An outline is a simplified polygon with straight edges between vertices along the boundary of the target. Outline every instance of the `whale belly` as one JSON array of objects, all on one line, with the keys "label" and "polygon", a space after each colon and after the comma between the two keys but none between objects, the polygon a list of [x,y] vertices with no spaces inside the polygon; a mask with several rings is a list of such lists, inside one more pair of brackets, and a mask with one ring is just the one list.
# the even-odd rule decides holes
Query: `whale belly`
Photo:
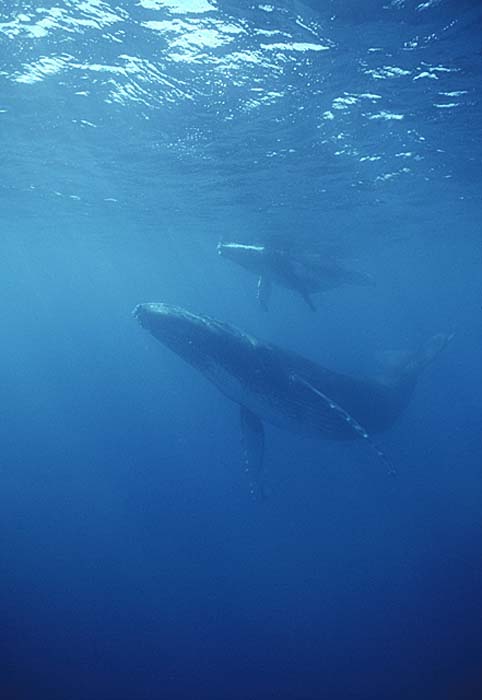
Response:
[{"label": "whale belly", "polygon": [[208,367],[204,367],[202,371],[205,377],[219,389],[222,394],[234,402],[249,409],[263,421],[271,424],[283,430],[309,435],[324,436],[313,412],[307,412],[305,406],[293,401],[289,393],[272,386],[255,387],[247,381],[235,375],[219,364],[212,363]]}]

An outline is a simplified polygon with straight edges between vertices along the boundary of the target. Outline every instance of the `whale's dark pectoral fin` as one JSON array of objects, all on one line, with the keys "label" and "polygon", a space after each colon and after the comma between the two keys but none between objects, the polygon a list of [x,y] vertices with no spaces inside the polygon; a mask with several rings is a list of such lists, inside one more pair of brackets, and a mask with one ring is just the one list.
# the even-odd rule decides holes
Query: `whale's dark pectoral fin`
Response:
[{"label": "whale's dark pectoral fin", "polygon": [[241,424],[244,468],[249,477],[251,494],[257,500],[263,500],[267,497],[263,481],[264,439],[264,428],[260,419],[248,409],[241,405],[240,413]]},{"label": "whale's dark pectoral fin", "polygon": [[309,389],[322,399],[336,416],[347,424],[354,434],[365,440],[375,452],[388,469],[389,475],[396,475],[396,470],[391,461],[372,439],[370,435],[364,427],[350,414],[338,404],[325,394],[299,375],[294,374],[290,376],[292,380],[300,383]]},{"label": "whale's dark pectoral fin", "polygon": [[311,311],[316,312],[316,308],[308,292],[300,287],[299,292],[303,299],[310,309]]},{"label": "whale's dark pectoral fin", "polygon": [[271,295],[271,290],[272,286],[271,279],[266,275],[260,275],[258,282],[257,295],[258,301],[261,307],[264,311],[268,311],[268,306]]}]

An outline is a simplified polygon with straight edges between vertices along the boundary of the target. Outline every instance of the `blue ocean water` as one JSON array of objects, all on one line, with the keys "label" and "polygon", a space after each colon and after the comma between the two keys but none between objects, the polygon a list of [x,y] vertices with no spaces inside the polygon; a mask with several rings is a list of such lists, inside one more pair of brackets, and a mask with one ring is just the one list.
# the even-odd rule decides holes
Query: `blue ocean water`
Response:
[{"label": "blue ocean water", "polygon": [[[4,1],[0,10],[1,267],[0,282],[3,321],[1,439],[0,698],[10,700],[138,700],[190,698],[204,700],[477,700],[482,698],[482,369],[481,364],[482,6],[477,0],[280,0],[259,4],[242,0],[45,0],[41,3]],[[376,352],[389,348],[415,348],[436,332],[455,332],[454,340],[422,375],[407,411],[377,442],[398,468],[394,479],[362,441],[344,444],[310,440],[266,426],[266,466],[271,495],[266,502],[253,502],[242,466],[238,410],[199,374],[143,332],[130,313],[142,301],[166,301],[222,320],[336,370],[362,374],[374,369]],[[317,314],[286,289],[274,290],[269,314],[257,308],[255,277],[216,255],[219,240],[262,243],[274,237],[302,250],[326,243],[354,268],[374,276],[376,287],[339,287],[317,298]]]}]

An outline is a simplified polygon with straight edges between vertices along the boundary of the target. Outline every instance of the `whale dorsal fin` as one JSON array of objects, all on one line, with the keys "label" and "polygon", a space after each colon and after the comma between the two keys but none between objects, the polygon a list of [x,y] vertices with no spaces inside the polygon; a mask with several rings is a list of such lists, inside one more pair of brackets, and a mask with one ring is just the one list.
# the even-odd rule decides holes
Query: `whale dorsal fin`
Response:
[{"label": "whale dorsal fin", "polygon": [[311,311],[315,312],[316,308],[312,299],[310,295],[303,286],[299,285],[298,290],[303,299]]},{"label": "whale dorsal fin", "polygon": [[386,466],[391,475],[396,475],[396,469],[390,460],[373,440],[365,428],[348,412],[331,398],[314,386],[309,381],[298,375],[291,375],[292,380],[297,381],[309,389],[322,399],[332,411],[334,415],[338,416],[340,420],[345,422],[351,428],[355,434],[366,441]]},{"label": "whale dorsal fin", "polygon": [[240,410],[240,415],[242,435],[242,442],[244,457],[244,468],[248,476],[250,483],[250,491],[253,498],[263,500],[267,497],[263,481],[264,439],[264,428],[262,422],[255,414],[245,407],[241,405]]}]

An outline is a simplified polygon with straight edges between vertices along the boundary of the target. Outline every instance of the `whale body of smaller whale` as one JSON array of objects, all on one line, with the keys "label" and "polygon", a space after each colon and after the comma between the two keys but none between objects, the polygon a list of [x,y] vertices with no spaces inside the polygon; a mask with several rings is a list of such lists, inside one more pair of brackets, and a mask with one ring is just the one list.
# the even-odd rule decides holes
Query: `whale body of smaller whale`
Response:
[{"label": "whale body of smaller whale", "polygon": [[372,277],[364,273],[345,268],[334,257],[311,251],[292,250],[271,245],[257,245],[234,242],[225,243],[218,243],[218,254],[258,275],[258,300],[262,309],[267,310],[271,294],[272,284],[275,283],[298,293],[312,311],[316,310],[311,295],[345,285],[373,286],[374,282]]}]

